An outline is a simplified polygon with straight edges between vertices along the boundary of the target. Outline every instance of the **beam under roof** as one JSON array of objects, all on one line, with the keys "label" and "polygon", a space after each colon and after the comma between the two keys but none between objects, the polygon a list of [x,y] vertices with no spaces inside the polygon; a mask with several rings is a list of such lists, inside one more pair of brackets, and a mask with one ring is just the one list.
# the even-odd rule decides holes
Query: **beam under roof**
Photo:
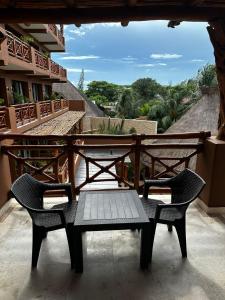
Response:
[{"label": "beam under roof", "polygon": [[173,6],[149,6],[145,7],[139,6],[133,7],[88,8],[73,8],[51,9],[34,9],[4,8],[0,9],[0,19],[2,23],[53,23],[76,24],[101,23],[102,22],[117,22],[136,21],[159,20],[171,20],[194,21],[209,21],[217,19],[223,19],[225,16],[225,7],[221,8],[192,6],[181,6],[177,7]]}]

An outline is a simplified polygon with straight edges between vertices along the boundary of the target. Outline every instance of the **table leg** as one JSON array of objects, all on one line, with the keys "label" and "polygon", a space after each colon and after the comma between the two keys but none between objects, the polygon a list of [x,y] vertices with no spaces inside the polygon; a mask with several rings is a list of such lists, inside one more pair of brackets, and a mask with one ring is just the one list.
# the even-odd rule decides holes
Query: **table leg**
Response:
[{"label": "table leg", "polygon": [[150,243],[151,245],[150,238],[150,223],[148,224],[143,225],[143,227],[141,231],[141,239],[140,256],[140,265],[141,269],[147,269],[148,267],[149,262],[149,258],[151,251]]},{"label": "table leg", "polygon": [[75,253],[74,258],[74,267],[76,272],[78,273],[82,273],[83,271],[83,255],[82,238],[82,233],[79,229],[78,231],[75,227],[74,232],[74,249]]}]

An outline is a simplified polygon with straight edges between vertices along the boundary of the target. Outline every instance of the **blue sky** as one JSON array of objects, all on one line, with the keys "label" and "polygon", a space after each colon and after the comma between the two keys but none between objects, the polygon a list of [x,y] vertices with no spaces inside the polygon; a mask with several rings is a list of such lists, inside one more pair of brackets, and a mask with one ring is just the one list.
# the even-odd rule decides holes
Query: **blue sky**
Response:
[{"label": "blue sky", "polygon": [[79,79],[81,70],[83,67],[85,75],[85,83],[95,80],[104,80],[119,84],[130,84],[139,78],[150,77],[156,80],[162,84],[175,84],[187,79],[194,77],[199,69],[207,63],[214,63],[213,49],[206,29],[207,23],[192,23],[184,22],[179,26],[174,29],[166,27],[168,22],[164,21],[151,21],[147,22],[131,22],[127,27],[123,27],[118,23],[100,24],[82,25],[79,29],[73,25],[65,25],[66,53],[53,53],[52,58],[65,68],[67,68],[69,80],[76,85]]}]

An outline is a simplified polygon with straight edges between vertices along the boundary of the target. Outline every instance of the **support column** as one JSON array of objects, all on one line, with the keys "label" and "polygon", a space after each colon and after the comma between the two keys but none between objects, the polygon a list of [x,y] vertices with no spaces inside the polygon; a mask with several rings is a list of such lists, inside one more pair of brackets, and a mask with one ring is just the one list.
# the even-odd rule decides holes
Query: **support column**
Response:
[{"label": "support column", "polygon": [[219,20],[212,22],[210,22],[208,27],[207,28],[209,35],[211,41],[214,48],[214,53],[215,57],[216,67],[218,83],[220,91],[220,111],[218,123],[218,134],[217,139],[225,141],[225,19],[221,19],[223,20]]}]

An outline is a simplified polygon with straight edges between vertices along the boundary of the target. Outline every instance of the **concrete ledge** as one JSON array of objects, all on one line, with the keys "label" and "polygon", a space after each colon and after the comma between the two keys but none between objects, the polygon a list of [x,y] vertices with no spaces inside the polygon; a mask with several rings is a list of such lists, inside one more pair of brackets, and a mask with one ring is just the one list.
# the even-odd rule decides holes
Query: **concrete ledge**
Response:
[{"label": "concrete ledge", "polygon": [[202,200],[198,198],[196,201],[195,201],[198,206],[208,214],[225,214],[225,207],[208,207]]}]

